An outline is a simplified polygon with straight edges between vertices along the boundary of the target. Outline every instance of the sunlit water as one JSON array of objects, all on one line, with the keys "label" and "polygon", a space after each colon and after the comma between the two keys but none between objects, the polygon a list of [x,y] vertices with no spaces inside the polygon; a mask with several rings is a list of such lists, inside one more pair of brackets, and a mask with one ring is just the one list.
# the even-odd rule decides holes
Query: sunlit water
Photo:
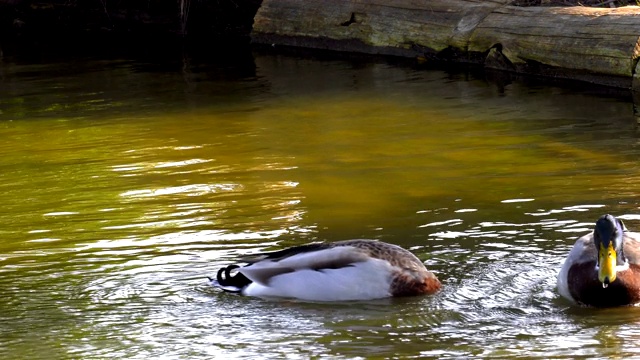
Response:
[{"label": "sunlit water", "polygon": [[[508,80],[462,71],[446,71],[383,61],[243,52],[222,57],[158,56],[67,58],[60,60],[5,57],[0,66],[0,358],[91,359],[210,358],[408,358],[640,356],[639,308],[599,310],[573,307],[558,297],[554,279],[570,246],[603,212],[618,215],[632,228],[639,228],[640,146],[631,94],[568,84]],[[209,287],[205,278],[242,255],[315,241],[330,241],[350,238],[376,238],[412,249],[443,282],[443,292],[429,297],[331,304],[249,298],[222,293]]]}]

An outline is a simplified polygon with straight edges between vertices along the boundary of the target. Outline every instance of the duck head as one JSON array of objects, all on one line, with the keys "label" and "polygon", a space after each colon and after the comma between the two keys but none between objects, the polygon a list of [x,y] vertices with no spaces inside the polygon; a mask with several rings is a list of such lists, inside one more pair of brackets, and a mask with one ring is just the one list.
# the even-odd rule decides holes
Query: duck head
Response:
[{"label": "duck head", "polygon": [[607,214],[599,218],[596,223],[593,236],[598,255],[597,272],[598,270],[598,278],[605,288],[616,279],[616,266],[625,266],[626,260],[623,250],[623,234],[625,230],[623,223],[613,216]]}]

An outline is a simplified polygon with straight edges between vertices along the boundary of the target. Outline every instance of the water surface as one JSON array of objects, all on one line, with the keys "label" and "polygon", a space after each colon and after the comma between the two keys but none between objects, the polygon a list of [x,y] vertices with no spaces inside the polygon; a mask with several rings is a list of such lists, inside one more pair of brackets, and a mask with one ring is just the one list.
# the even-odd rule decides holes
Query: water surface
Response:
[{"label": "water surface", "polygon": [[[580,84],[560,84],[528,79],[512,79],[460,69],[446,70],[376,59],[242,51],[209,58],[185,54],[38,58],[4,57],[0,65],[0,356],[5,359],[178,358],[326,358],[607,357],[638,357],[640,309],[628,308],[601,310],[577,308],[560,299],[555,289],[555,276],[573,242],[604,212],[620,216],[630,228],[640,228],[637,185],[640,176],[637,122],[630,93]],[[205,278],[242,255],[316,241],[332,241],[350,238],[376,238],[410,248],[443,281],[443,292],[429,297],[332,304],[248,298],[225,294],[209,287]]]}]

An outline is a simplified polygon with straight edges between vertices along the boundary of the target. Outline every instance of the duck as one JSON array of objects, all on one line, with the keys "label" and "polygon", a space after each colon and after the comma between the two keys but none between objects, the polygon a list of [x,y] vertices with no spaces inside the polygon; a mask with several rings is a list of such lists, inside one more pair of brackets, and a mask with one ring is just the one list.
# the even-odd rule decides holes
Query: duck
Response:
[{"label": "duck", "polygon": [[593,231],[579,238],[569,253],[558,274],[557,287],[559,294],[570,301],[582,305],[596,307],[609,307],[640,304],[640,233],[628,231],[622,221],[610,214],[602,215],[597,221]]},{"label": "duck", "polygon": [[353,239],[335,242],[313,243],[288,248],[279,251],[262,253],[242,260],[246,265],[233,264],[219,269],[215,278],[209,278],[211,285],[227,292],[250,296],[266,298],[288,298],[311,301],[352,301],[433,294],[440,290],[441,284],[437,277],[411,252],[397,245],[371,239]]}]

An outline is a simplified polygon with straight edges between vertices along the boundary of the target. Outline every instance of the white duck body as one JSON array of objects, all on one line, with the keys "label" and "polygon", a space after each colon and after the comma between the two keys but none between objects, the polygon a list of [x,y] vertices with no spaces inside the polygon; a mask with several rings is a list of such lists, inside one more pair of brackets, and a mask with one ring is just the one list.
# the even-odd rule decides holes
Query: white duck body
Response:
[{"label": "white duck body", "polygon": [[[241,268],[235,265],[219,270],[217,279],[212,281],[213,285],[227,291],[236,292],[249,296],[294,298],[313,301],[342,301],[375,299],[396,296],[405,296],[435,293],[440,287],[440,283],[436,277],[428,271],[422,262],[410,252],[398,246],[373,240],[348,240],[343,242],[311,244],[295,247],[272,253],[267,253],[246,261],[250,264]],[[232,277],[229,271],[238,268],[238,274]]]}]

